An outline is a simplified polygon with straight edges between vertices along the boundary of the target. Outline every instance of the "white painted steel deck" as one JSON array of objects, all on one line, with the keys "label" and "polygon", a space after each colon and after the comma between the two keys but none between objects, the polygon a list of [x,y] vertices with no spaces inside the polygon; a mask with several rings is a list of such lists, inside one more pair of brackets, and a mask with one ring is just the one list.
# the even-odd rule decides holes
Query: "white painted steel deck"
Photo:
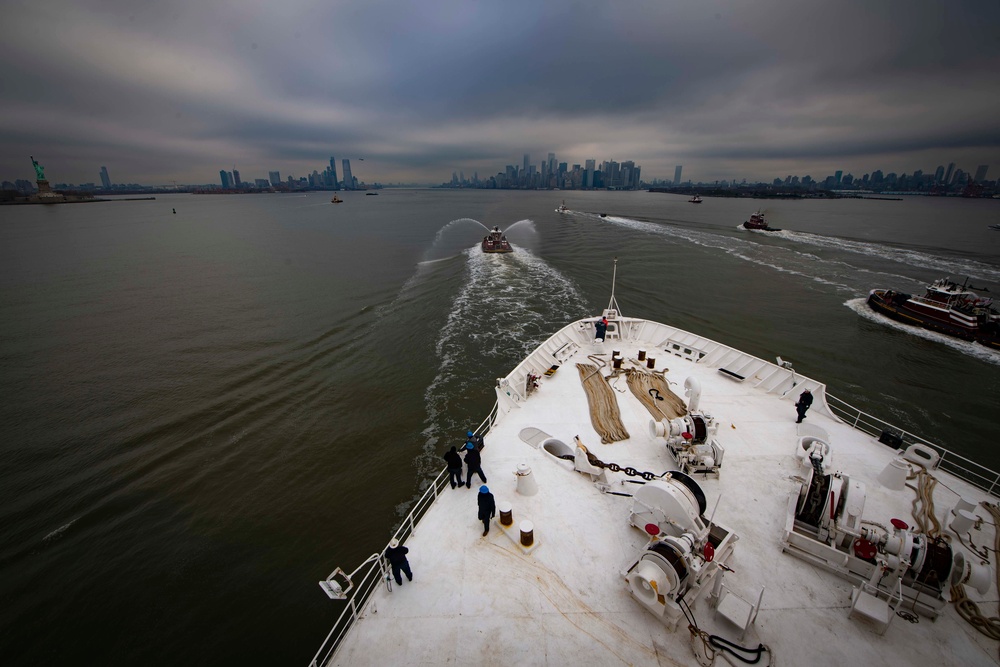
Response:
[{"label": "white painted steel deck", "polygon": [[[649,321],[622,319],[616,338],[595,345],[590,322],[572,323],[546,342],[507,377],[510,386],[501,393],[496,420],[486,437],[482,464],[497,502],[512,502],[515,522],[533,521],[536,548],[527,555],[495,524],[486,538],[476,515],[477,476],[471,489],[445,489],[405,542],[415,580],[389,590],[380,584],[335,653],[332,665],[426,665],[457,664],[544,665],[698,665],[684,620],[673,633],[629,595],[622,574],[647,542],[647,535],[628,524],[631,498],[601,493],[583,474],[518,437],[523,428],[535,427],[572,447],[575,435],[601,460],[659,474],[675,468],[663,442],[649,436],[650,414],[628,390],[623,376],[613,383],[630,439],[604,446],[591,426],[586,399],[575,365],[600,354],[610,371],[611,350],[620,350],[628,367],[643,348],[681,396],[686,377],[696,376],[702,385],[701,409],[721,422],[717,438],[726,449],[720,479],[696,477],[708,500],[707,517],[719,498],[715,521],[740,536],[724,587],[752,603],[766,586],[760,611],[740,644],[752,647],[763,642],[780,665],[998,665],[997,644],[978,633],[949,604],[935,621],[921,616],[916,624],[896,616],[883,636],[875,625],[850,616],[852,583],[783,552],[781,542],[790,494],[798,492],[802,470],[795,454],[799,435],[793,404],[803,387],[810,386],[816,398],[804,424],[824,429],[830,436],[834,468],[868,485],[864,518],[886,524],[895,516],[911,524],[912,489],[892,493],[875,480],[896,452],[836,418],[826,404],[823,384],[697,336]],[[944,527],[958,498],[992,500],[983,490],[936,470],[935,512]],[[689,602],[701,629],[737,641],[740,630],[717,614],[706,592]],[[522,461],[530,466],[540,492],[528,497],[516,493],[515,467]],[[997,614],[997,592],[994,586],[984,598],[966,588],[986,616]],[[987,521],[972,535],[977,545],[993,545],[994,533],[987,511],[976,509]],[[617,492],[630,493],[638,488],[623,473],[608,473]],[[520,395],[526,372],[541,376],[538,389],[526,398]],[[953,547],[975,563],[980,559],[953,540]],[[542,373],[556,362],[561,366],[550,378]],[[720,654],[715,665],[728,664]]]}]

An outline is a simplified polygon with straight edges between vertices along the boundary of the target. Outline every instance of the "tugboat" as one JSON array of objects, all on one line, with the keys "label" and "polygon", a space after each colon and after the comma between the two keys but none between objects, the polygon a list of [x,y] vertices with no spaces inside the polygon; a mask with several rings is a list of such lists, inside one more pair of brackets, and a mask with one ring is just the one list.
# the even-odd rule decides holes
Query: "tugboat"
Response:
[{"label": "tugboat", "polygon": [[481,246],[484,253],[511,253],[513,249],[499,228],[495,226],[483,239]]},{"label": "tugboat", "polygon": [[782,231],[779,229],[770,227],[767,222],[762,212],[759,210],[752,214],[749,219],[743,223],[743,227],[750,230],[767,231]]},{"label": "tugboat", "polygon": [[698,204],[702,203],[702,199],[699,195],[695,195],[690,199],[687,201],[690,203]]},{"label": "tugboat", "polygon": [[982,297],[976,294],[966,280],[961,286],[945,278],[935,281],[927,287],[925,296],[914,296],[892,290],[876,289],[870,291],[867,301],[868,306],[876,312],[909,325],[917,326],[972,342],[976,342],[1000,350],[1000,313],[992,305],[992,299]]},{"label": "tugboat", "polygon": [[334,195],[330,202],[336,204],[344,202],[343,201],[342,199],[341,199],[336,195]]}]

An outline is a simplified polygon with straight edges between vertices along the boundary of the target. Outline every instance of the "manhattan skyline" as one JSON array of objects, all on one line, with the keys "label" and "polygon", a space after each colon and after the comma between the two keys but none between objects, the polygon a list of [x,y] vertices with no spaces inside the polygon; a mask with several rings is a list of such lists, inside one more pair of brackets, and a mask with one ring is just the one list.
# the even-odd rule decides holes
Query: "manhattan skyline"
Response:
[{"label": "manhattan skyline", "polygon": [[0,179],[29,178],[24,156],[36,155],[55,182],[94,182],[105,165],[115,181],[154,184],[214,182],[221,166],[260,178],[270,171],[307,176],[333,152],[362,164],[367,182],[439,184],[456,172],[493,174],[527,154],[557,153],[562,161],[634,160],[646,181],[672,181],[675,165],[684,164],[684,181],[740,180],[767,182],[791,174],[863,173],[877,168],[900,174],[954,162],[968,169],[999,162],[1000,148],[1000,90],[993,82],[1000,60],[995,32],[1000,6],[973,2],[801,3],[766,1],[750,4],[653,2],[617,7],[595,2],[489,5],[441,1],[418,6],[397,2],[343,2],[330,7],[294,2],[271,6],[167,0],[146,4],[58,0],[47,5],[15,3],[4,14],[9,33],[0,46],[6,65],[0,89]]}]

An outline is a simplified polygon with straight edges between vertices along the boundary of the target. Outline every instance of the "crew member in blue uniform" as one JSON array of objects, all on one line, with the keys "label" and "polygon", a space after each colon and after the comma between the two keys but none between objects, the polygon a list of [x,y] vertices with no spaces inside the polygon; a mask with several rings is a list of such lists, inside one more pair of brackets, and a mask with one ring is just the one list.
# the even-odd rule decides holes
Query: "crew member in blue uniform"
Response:
[{"label": "crew member in blue uniform", "polygon": [[800,396],[798,400],[795,404],[798,416],[796,423],[801,423],[804,418],[805,420],[806,413],[813,401],[813,397],[809,389],[805,389]]},{"label": "crew member in blue uniform", "polygon": [[449,452],[445,453],[443,457],[446,462],[450,480],[451,488],[455,488],[464,484],[462,480],[462,459],[457,451],[456,447],[452,446]]},{"label": "crew member in blue uniform", "polygon": [[401,572],[405,574],[408,581],[412,581],[412,573],[406,555],[408,552],[408,548],[404,546],[400,546],[398,540],[392,539],[390,542],[385,554],[391,566],[393,575],[398,586],[402,584]]},{"label": "crew member in blue uniform", "polygon": [[478,518],[483,521],[484,529],[482,536],[488,535],[490,521],[495,515],[496,511],[495,498],[486,485],[481,485],[478,497]]},{"label": "crew member in blue uniform", "polygon": [[467,488],[471,488],[471,480],[473,473],[478,474],[482,482],[487,482],[487,479],[481,467],[481,455],[475,444],[471,442],[467,442],[465,446],[465,455],[464,460],[467,467],[467,473],[466,484]]}]

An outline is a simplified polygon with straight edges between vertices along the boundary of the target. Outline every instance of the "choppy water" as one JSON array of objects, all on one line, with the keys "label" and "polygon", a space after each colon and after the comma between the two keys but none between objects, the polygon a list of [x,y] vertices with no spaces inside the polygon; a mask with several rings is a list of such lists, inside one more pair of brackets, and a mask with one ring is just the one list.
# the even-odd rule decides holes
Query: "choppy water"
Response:
[{"label": "choppy water", "polygon": [[[1000,234],[986,227],[1000,221],[1000,202],[934,199],[765,202],[709,199],[695,207],[681,197],[648,193],[531,193],[468,191],[385,191],[378,197],[344,193],[345,204],[332,206],[327,195],[163,196],[155,201],[0,209],[0,451],[0,654],[6,664],[38,664],[66,660],[105,664],[307,664],[340,610],[315,584],[338,565],[349,569],[382,546],[425,482],[441,466],[440,454],[488,414],[494,381],[561,325],[604,308],[610,296],[611,258],[619,257],[617,298],[624,313],[669,322],[768,359],[780,355],[851,403],[995,468],[1000,355],[971,344],[908,330],[866,311],[862,299],[873,286],[912,291],[945,274],[1000,292]],[[517,251],[508,256],[482,255],[475,244],[493,224],[506,230]],[[765,206],[776,235],[737,229],[757,204]],[[563,198],[573,213],[553,212]]]}]

